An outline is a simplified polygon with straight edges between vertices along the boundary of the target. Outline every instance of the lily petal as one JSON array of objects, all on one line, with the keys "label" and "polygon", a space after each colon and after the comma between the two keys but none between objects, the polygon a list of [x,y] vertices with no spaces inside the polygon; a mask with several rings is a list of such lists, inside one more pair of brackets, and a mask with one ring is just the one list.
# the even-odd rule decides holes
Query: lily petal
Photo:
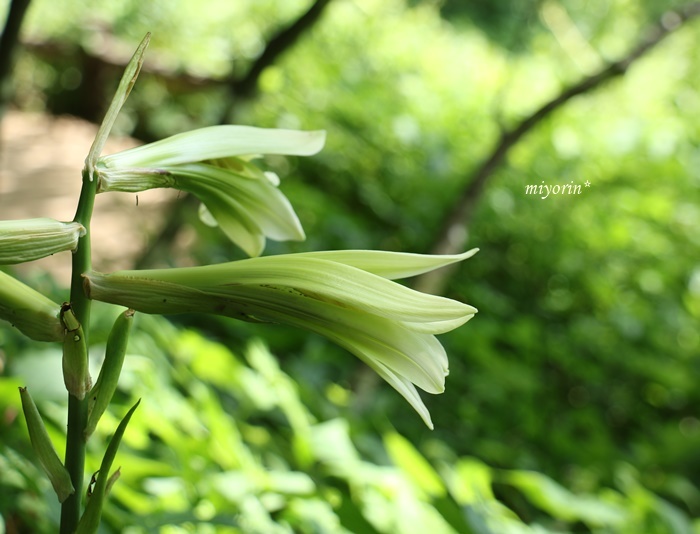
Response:
[{"label": "lily petal", "polygon": [[390,369],[378,362],[372,362],[367,364],[382,378],[404,397],[420,416],[428,427],[433,430],[434,426],[429,412],[414,385],[407,379],[395,373]]},{"label": "lily petal", "polygon": [[269,129],[235,125],[222,125],[208,127],[175,135],[162,140],[100,158],[106,168],[129,167],[166,166],[243,155],[268,154],[308,156],[318,153],[325,143],[325,131],[302,131],[278,129]]},{"label": "lily petal", "polygon": [[[423,324],[427,329],[444,321],[452,321],[461,316],[465,323],[477,310],[471,306],[446,298],[422,293],[357,268],[323,259],[309,257],[305,254],[290,254],[248,259],[220,264],[188,268],[141,271],[140,276],[189,285],[200,288],[212,279],[229,280],[229,285],[282,285],[291,287],[313,298],[339,303],[395,320]],[[439,332],[442,326],[437,326]]]},{"label": "lily petal", "polygon": [[369,250],[317,251],[313,252],[299,253],[298,256],[303,256],[329,260],[358,268],[365,271],[393,280],[406,278],[419,275],[455,263],[460,262],[473,256],[478,252],[477,247],[463,253],[454,255],[430,255]]},{"label": "lily petal", "polygon": [[[210,165],[199,163],[164,169],[171,173],[179,189],[191,192],[206,204],[213,197],[218,197],[223,200],[229,200],[237,205],[239,213],[243,211],[250,220],[254,221],[263,235],[275,240],[305,240],[303,229],[289,201],[263,174],[263,180],[252,180]],[[212,206],[207,206],[216,220],[221,216]]]},{"label": "lily petal", "polygon": [[232,242],[242,249],[248,256],[253,257],[260,256],[264,249],[266,240],[256,223],[250,218],[246,210],[237,202],[229,198],[222,198],[213,194],[205,197],[205,201],[200,207],[199,214],[202,221],[209,226],[218,226]]}]

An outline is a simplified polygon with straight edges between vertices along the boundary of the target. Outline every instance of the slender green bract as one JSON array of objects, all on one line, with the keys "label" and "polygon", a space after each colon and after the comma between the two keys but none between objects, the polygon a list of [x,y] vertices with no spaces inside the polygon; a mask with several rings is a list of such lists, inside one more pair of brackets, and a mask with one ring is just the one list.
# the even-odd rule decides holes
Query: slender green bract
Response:
[{"label": "slender green bract", "polygon": [[85,167],[89,180],[92,181],[95,169],[95,165],[100,155],[118,115],[130,92],[134,85],[142,67],[144,53],[150,41],[150,31],[144,38],[135,52],[126,68],[119,85],[104,119],[102,122],[85,162]]},{"label": "slender green bract", "polygon": [[97,380],[89,394],[88,409],[88,422],[84,433],[86,441],[94,431],[101,417],[107,408],[116,390],[127,347],[130,330],[133,323],[134,310],[129,309],[118,316],[111,331],[107,342],[105,358]]},{"label": "slender green bract", "polygon": [[140,403],[140,398],[123,418],[117,429],[111,439],[104,456],[98,473],[96,477],[96,481],[84,513],[77,527],[76,534],[92,534],[96,532],[99,526],[104,502],[110,480],[114,480],[109,473],[123,435],[130,420],[134,412]]},{"label": "slender green bract", "polygon": [[19,390],[23,411],[27,424],[31,445],[37,455],[40,464],[48,476],[60,502],[63,502],[75,491],[68,472],[59,458],[55,450],[36,406],[27,389],[20,386]]}]

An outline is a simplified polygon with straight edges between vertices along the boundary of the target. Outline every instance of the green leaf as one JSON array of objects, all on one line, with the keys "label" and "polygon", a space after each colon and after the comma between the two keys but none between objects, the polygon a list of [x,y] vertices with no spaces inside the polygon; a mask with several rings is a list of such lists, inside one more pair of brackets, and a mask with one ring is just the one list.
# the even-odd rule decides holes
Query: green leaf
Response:
[{"label": "green leaf", "polygon": [[620,506],[591,495],[584,495],[574,494],[550,478],[540,473],[532,471],[505,471],[500,473],[499,480],[517,488],[536,506],[545,511],[553,517],[570,522],[581,521],[591,526],[611,526],[618,525],[624,521],[626,516],[625,510]]},{"label": "green leaf", "polygon": [[442,480],[436,471],[408,440],[396,432],[389,432],[384,435],[384,444],[393,463],[399,467],[414,484],[416,488],[433,498],[443,497],[446,493],[446,489]]},{"label": "green leaf", "polygon": [[444,465],[445,477],[446,478],[450,492],[456,501],[463,506],[477,504],[495,500],[491,486],[492,480],[491,469],[486,465],[480,461],[474,458],[461,458],[453,465]]}]

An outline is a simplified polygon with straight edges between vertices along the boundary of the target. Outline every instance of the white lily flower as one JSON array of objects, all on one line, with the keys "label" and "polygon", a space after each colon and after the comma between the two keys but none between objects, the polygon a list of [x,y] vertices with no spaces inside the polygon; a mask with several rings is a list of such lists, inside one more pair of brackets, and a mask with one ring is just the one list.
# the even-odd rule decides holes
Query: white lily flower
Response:
[{"label": "white lily flower", "polygon": [[265,173],[247,160],[260,154],[298,155],[303,156],[316,154],[325,143],[325,131],[298,131],[227,125],[210,127],[176,135],[160,141],[100,158],[97,163],[98,192],[116,191],[137,192],[153,188],[172,188],[191,192],[203,202],[203,208],[200,212],[203,221],[211,225],[218,224],[230,239],[252,257],[259,256],[263,251],[266,237],[275,240],[304,240],[305,236],[300,223],[289,201],[277,188],[280,180],[272,173]]},{"label": "white lily flower", "polygon": [[85,228],[77,222],[62,222],[49,218],[37,218],[33,219],[0,221],[0,265],[8,265],[32,261],[66,250],[76,250],[79,238],[85,235]]},{"label": "white lily flower", "polygon": [[380,276],[404,277],[435,269],[470,257],[476,250],[453,256],[427,256],[368,251],[323,252],[255,258],[216,265],[188,268],[119,272],[108,274],[92,272],[85,275],[85,289],[90,298],[129,307],[145,313],[166,314],[189,312],[213,313],[245,320],[288,324],[309,330],[324,336],[353,353],[368,364],[412,405],[431,429],[433,422],[414,385],[432,394],[443,392],[448,368],[447,355],[434,335],[450,331],[468,321],[478,311],[471,306],[442,297],[420,293]]}]

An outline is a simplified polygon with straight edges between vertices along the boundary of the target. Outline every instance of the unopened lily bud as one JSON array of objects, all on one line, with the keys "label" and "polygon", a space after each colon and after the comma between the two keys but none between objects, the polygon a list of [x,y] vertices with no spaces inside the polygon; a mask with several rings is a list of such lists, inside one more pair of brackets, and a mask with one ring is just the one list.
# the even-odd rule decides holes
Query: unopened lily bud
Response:
[{"label": "unopened lily bud", "polygon": [[76,222],[62,222],[48,218],[38,218],[25,220],[0,221],[0,265],[11,265],[36,260],[60,252],[77,248],[79,238],[85,235],[86,230],[82,225]]},{"label": "unopened lily bud", "polygon": [[84,399],[86,392],[91,388],[91,378],[89,373],[88,354],[83,329],[74,314],[70,304],[63,304],[60,314],[64,329],[62,366],[65,386],[69,393],[81,400]]},{"label": "unopened lily bud", "polygon": [[108,338],[104,362],[95,385],[90,392],[90,398],[88,408],[88,421],[84,433],[86,441],[94,431],[101,417],[107,408],[117,388],[127,347],[130,330],[133,322],[134,310],[129,309],[118,316]]},{"label": "unopened lily bud", "polygon": [[60,502],[64,501],[68,496],[75,492],[68,472],[59,458],[55,450],[36,406],[34,402],[26,388],[19,387],[21,402],[28,428],[31,445],[37,455],[40,464],[48,476]]},{"label": "unopened lily bud", "polygon": [[64,328],[59,318],[60,305],[54,302],[40,293],[6,273],[0,271],[0,319],[8,321],[25,335],[33,340],[42,341],[62,341]]}]

